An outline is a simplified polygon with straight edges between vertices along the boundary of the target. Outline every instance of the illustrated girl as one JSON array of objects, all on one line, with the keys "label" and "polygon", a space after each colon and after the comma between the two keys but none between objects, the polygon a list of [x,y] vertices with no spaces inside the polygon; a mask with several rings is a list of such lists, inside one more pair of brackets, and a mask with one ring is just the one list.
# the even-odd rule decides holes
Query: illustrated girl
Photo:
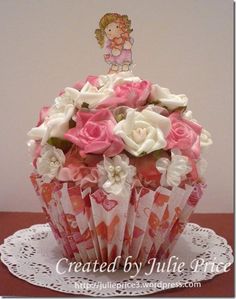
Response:
[{"label": "illustrated girl", "polygon": [[99,29],[96,29],[95,32],[96,38],[101,48],[105,47],[105,51],[104,58],[107,63],[111,65],[109,72],[110,73],[121,71],[128,71],[130,66],[132,62],[132,54],[131,50],[133,42],[133,40],[130,36],[130,33],[134,30],[131,27],[131,21],[129,20],[127,15],[122,15],[115,13],[106,13],[101,19],[99,23]]}]

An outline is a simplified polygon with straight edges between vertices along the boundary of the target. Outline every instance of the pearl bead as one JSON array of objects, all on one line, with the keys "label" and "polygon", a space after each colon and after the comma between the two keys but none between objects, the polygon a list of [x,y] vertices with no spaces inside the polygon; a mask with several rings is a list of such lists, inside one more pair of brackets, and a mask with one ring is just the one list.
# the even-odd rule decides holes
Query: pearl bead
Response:
[{"label": "pearl bead", "polygon": [[57,160],[55,156],[54,155],[51,159],[52,162],[56,162]]},{"label": "pearl bead", "polygon": [[114,168],[111,164],[108,168],[108,169],[110,172],[114,172]]},{"label": "pearl bead", "polygon": [[120,166],[116,166],[115,169],[115,170],[118,174],[121,170],[121,167]]}]

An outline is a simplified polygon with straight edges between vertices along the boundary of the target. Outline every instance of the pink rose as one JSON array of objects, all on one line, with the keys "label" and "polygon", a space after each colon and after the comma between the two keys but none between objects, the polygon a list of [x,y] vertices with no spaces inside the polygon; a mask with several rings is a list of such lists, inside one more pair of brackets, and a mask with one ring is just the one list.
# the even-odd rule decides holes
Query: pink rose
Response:
[{"label": "pink rose", "polygon": [[112,113],[107,109],[101,109],[95,113],[87,112],[77,111],[76,127],[71,129],[65,134],[65,138],[75,144],[80,148],[80,154],[83,155],[88,153],[99,154],[103,154],[108,157],[118,155],[124,148],[124,144],[120,137],[113,134],[113,129],[117,123],[114,118]]},{"label": "pink rose", "polygon": [[114,108],[118,106],[127,106],[133,108],[144,106],[149,95],[151,90],[151,83],[147,81],[142,81],[140,82],[128,82],[120,85],[116,85],[114,89],[115,95],[111,97],[104,100],[98,107],[99,108]]},{"label": "pink rose", "polygon": [[166,149],[176,148],[181,150],[182,154],[194,159],[198,159],[200,155],[200,136],[202,128],[199,124],[193,122],[182,118],[180,112],[173,112],[169,117],[171,121],[171,130],[167,138],[167,145]]},{"label": "pink rose", "polygon": [[79,81],[74,84],[73,87],[74,88],[78,90],[81,90],[85,84],[85,83],[89,82],[90,84],[95,86],[98,87],[98,77],[93,75],[91,75],[87,77],[85,81]]}]

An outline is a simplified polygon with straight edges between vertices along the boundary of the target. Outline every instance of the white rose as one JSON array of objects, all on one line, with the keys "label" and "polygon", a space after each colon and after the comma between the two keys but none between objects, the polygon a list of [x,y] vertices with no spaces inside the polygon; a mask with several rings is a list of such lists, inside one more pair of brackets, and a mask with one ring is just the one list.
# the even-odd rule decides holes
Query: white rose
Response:
[{"label": "white rose", "polygon": [[49,145],[45,145],[42,150],[42,152],[41,157],[38,158],[36,163],[37,169],[38,174],[42,176],[43,180],[46,182],[50,182],[53,178],[57,177],[59,171],[65,162],[65,158],[64,154],[62,150]]},{"label": "white rose", "polygon": [[77,99],[76,106],[78,108],[80,108],[83,104],[87,104],[90,109],[96,108],[97,105],[107,98],[113,95],[114,93],[115,92],[111,89],[103,87],[98,89],[96,86],[94,86],[88,82],[86,82],[86,83],[81,90]]},{"label": "white rose", "polygon": [[188,98],[183,94],[178,95],[172,94],[171,93],[169,90],[169,89],[161,87],[157,84],[153,84],[151,88],[151,92],[149,97],[151,101],[154,101],[159,100],[157,101],[161,103],[161,105],[166,107],[170,110],[174,110],[179,107],[186,107],[188,103]]},{"label": "white rose", "polygon": [[48,114],[44,121],[40,126],[32,128],[28,133],[28,135],[31,139],[38,140],[42,140],[41,145],[45,145],[49,138],[54,137],[64,139],[64,134],[68,131],[69,127],[69,122],[73,116],[75,112],[75,103],[79,93],[76,89],[70,88],[65,88],[65,93],[59,97],[55,98],[55,104],[49,109]]},{"label": "white rose", "polygon": [[55,99],[55,103],[49,110],[48,114],[49,116],[57,113],[62,113],[67,109],[65,108],[69,105],[75,106],[80,93],[78,90],[70,87],[68,87],[64,89],[64,93],[60,96],[56,98]]},{"label": "white rose", "polygon": [[144,153],[147,154],[156,150],[161,149],[165,147],[167,143],[165,138],[169,132],[171,127],[170,119],[148,109],[145,109],[140,112],[133,109],[128,109],[127,112],[126,119],[122,120],[115,126],[114,131],[116,135],[120,136],[123,140],[125,144],[125,149],[133,155],[135,156],[139,156]]},{"label": "white rose", "polygon": [[126,194],[130,191],[133,179],[136,173],[136,168],[129,164],[129,159],[126,155],[123,154],[115,156],[114,158],[108,158],[104,156],[104,160],[97,164],[98,172],[98,183],[99,187],[104,189],[108,193],[116,195],[122,195],[122,193]]},{"label": "white rose", "polygon": [[202,129],[202,131],[200,137],[200,145],[202,150],[204,150],[208,148],[209,146],[213,144],[213,143],[210,132],[209,133],[206,129]]},{"label": "white rose", "polygon": [[157,160],[156,165],[157,170],[162,174],[161,178],[160,183],[163,186],[172,186],[170,187],[178,186],[185,177],[185,175],[189,173],[192,169],[189,163],[189,161],[187,157],[179,155],[176,155],[172,153],[171,160],[171,161],[167,158],[161,158]]},{"label": "white rose", "polygon": [[127,82],[138,82],[142,81],[139,77],[132,75],[134,74],[130,71],[124,71],[126,72],[121,72],[112,74],[104,75],[100,75],[98,78],[98,82],[101,88],[104,89],[113,90],[113,89],[116,85],[121,84]]}]

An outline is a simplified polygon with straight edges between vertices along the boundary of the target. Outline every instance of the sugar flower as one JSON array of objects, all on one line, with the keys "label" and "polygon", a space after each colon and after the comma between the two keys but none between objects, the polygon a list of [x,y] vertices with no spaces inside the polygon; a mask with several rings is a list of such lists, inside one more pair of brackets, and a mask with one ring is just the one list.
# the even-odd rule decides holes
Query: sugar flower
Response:
[{"label": "sugar flower", "polygon": [[45,182],[49,182],[53,179],[57,177],[59,171],[65,162],[65,157],[63,151],[59,149],[49,145],[45,145],[42,149],[41,155],[42,156],[37,159],[36,165],[38,174],[42,176],[42,177]]},{"label": "sugar flower", "polygon": [[161,87],[157,84],[153,84],[151,88],[151,91],[149,99],[154,102],[156,101],[160,103],[163,106],[172,111],[173,110],[177,109],[179,107],[186,107],[188,103],[188,98],[183,94],[178,95],[172,94],[171,93],[169,90],[169,89]]},{"label": "sugar flower", "polygon": [[184,156],[178,155],[176,155],[172,153],[171,160],[167,158],[161,158],[157,160],[156,165],[158,171],[162,174],[161,178],[160,183],[163,186],[172,186],[170,187],[178,186],[184,178],[186,174],[188,174],[191,170],[191,166],[190,166],[188,158]]},{"label": "sugar flower", "polygon": [[76,127],[72,128],[65,134],[65,138],[78,146],[80,149],[81,156],[82,155],[90,153],[97,154],[103,154],[108,157],[118,155],[124,148],[124,144],[121,138],[113,133],[113,129],[116,125],[116,121],[112,113],[107,109],[102,109],[93,113],[91,112],[78,111],[76,121]]},{"label": "sugar flower", "polygon": [[126,118],[118,123],[114,129],[115,134],[116,134],[122,138],[125,144],[125,149],[130,153],[135,156],[139,156],[145,154],[164,148],[167,144],[166,137],[170,130],[171,125],[170,120],[166,117],[159,114],[148,109],[145,109],[140,112],[133,109],[128,109],[127,112]]},{"label": "sugar flower", "polygon": [[123,192],[130,190],[133,179],[136,173],[136,168],[129,164],[129,159],[126,155],[122,154],[114,157],[115,158],[110,158],[104,157],[104,160],[97,164],[98,172],[98,181],[99,187],[104,189],[108,193],[114,194],[115,195],[119,195]]}]

